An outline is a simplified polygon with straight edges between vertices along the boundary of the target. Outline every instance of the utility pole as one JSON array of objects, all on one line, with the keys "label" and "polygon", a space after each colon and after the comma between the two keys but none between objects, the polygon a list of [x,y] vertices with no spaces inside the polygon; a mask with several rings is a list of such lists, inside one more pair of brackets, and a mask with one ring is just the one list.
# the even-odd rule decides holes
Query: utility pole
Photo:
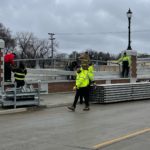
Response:
[{"label": "utility pole", "polygon": [[54,42],[55,38],[52,37],[56,34],[52,33],[47,33],[50,35],[51,45],[51,56],[53,59],[54,49]]}]

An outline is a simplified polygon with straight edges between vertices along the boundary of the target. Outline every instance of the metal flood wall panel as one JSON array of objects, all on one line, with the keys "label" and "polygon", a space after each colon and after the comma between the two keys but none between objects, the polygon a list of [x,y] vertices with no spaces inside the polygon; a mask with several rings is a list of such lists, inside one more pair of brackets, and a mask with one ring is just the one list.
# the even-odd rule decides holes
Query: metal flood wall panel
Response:
[{"label": "metal flood wall panel", "polygon": [[90,92],[89,97],[91,102],[106,103],[116,102],[123,101],[140,100],[145,99],[149,99],[150,97],[150,83],[148,82],[144,82],[139,83],[133,83],[115,84],[111,84],[97,85],[96,88],[92,86],[90,89]]}]

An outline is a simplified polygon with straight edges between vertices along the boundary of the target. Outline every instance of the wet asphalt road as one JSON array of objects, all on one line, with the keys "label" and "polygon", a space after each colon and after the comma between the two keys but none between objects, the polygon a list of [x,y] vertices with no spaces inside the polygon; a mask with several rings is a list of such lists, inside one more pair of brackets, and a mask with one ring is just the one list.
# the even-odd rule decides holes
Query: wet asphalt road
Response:
[{"label": "wet asphalt road", "polygon": [[[91,106],[91,110],[87,112],[82,111],[83,106],[79,105],[78,104],[76,112],[71,112],[65,107],[61,107],[28,112],[23,113],[19,114],[1,115],[0,118],[0,150],[85,150],[94,149],[94,146],[107,141],[132,133],[145,129],[150,127],[150,101],[137,101],[135,102],[129,102],[109,104],[105,105],[93,104]],[[100,149],[107,150],[142,150],[149,150],[150,144],[150,133],[148,132],[143,134],[127,139],[121,141],[107,146]]]}]

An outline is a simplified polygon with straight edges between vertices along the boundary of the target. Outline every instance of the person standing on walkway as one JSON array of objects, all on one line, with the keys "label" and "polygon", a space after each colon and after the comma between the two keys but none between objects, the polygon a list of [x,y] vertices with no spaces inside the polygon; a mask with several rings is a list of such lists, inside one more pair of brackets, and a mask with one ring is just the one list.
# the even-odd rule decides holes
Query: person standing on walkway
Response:
[{"label": "person standing on walkway", "polygon": [[25,77],[27,73],[27,71],[24,64],[21,62],[20,63],[18,68],[15,68],[11,70],[14,72],[14,76],[16,84],[17,84],[17,88],[21,87],[25,85]]},{"label": "person standing on walkway", "polygon": [[[83,96],[81,94],[79,94],[79,92],[77,90],[79,89],[76,89],[76,95],[75,95],[76,99],[79,99],[80,100],[79,102],[80,102],[80,104],[83,104]],[[76,70],[76,80],[81,72],[82,68],[80,67],[77,68],[77,70]],[[78,101],[78,100],[77,101]]]},{"label": "person standing on walkway", "polygon": [[83,65],[81,70],[80,68],[79,70],[79,67],[77,71],[78,73],[76,79],[76,84],[73,89],[77,91],[76,92],[73,104],[71,105],[73,106],[69,106],[68,109],[74,111],[75,111],[79,96],[83,96],[83,97],[85,100],[85,108],[82,110],[86,111],[90,110],[89,105],[89,82],[88,71],[88,67],[87,65]]},{"label": "person standing on walkway", "polygon": [[7,82],[11,82],[11,69],[13,65],[14,67],[14,62],[15,54],[10,52],[8,52],[4,57],[4,81]]},{"label": "person standing on walkway", "polygon": [[130,57],[128,56],[126,52],[125,51],[123,55],[118,61],[118,63],[122,62],[122,77],[124,78],[129,76],[129,73],[131,61]]},{"label": "person standing on walkway", "polygon": [[[88,71],[89,85],[89,91],[90,89],[90,85],[95,85],[94,76],[94,66],[92,62],[90,62],[88,66]],[[84,96],[80,95],[80,104],[84,103],[83,102],[83,97]],[[82,68],[81,69],[82,71]]]},{"label": "person standing on walkway", "polygon": [[[77,95],[76,99],[77,99],[81,100],[78,102],[81,104],[83,104],[83,96],[78,94]],[[80,67],[78,67],[76,73],[76,80],[81,72],[82,68]]]}]

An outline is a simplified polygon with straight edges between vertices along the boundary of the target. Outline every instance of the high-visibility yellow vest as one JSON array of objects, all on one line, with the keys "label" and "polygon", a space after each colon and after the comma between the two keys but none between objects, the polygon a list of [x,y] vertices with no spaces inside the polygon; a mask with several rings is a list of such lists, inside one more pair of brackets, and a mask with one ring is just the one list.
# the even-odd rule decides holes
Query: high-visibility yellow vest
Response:
[{"label": "high-visibility yellow vest", "polygon": [[126,55],[127,56],[122,56],[118,61],[118,63],[125,61],[128,61],[130,67],[131,63],[131,59],[130,56]]},{"label": "high-visibility yellow vest", "polygon": [[86,87],[89,85],[89,79],[88,74],[88,70],[84,70],[82,69],[80,73],[77,73],[76,80],[76,86],[77,88]]},{"label": "high-visibility yellow vest", "polygon": [[88,76],[91,82],[92,81],[94,80],[94,66],[92,65],[88,67]]}]

